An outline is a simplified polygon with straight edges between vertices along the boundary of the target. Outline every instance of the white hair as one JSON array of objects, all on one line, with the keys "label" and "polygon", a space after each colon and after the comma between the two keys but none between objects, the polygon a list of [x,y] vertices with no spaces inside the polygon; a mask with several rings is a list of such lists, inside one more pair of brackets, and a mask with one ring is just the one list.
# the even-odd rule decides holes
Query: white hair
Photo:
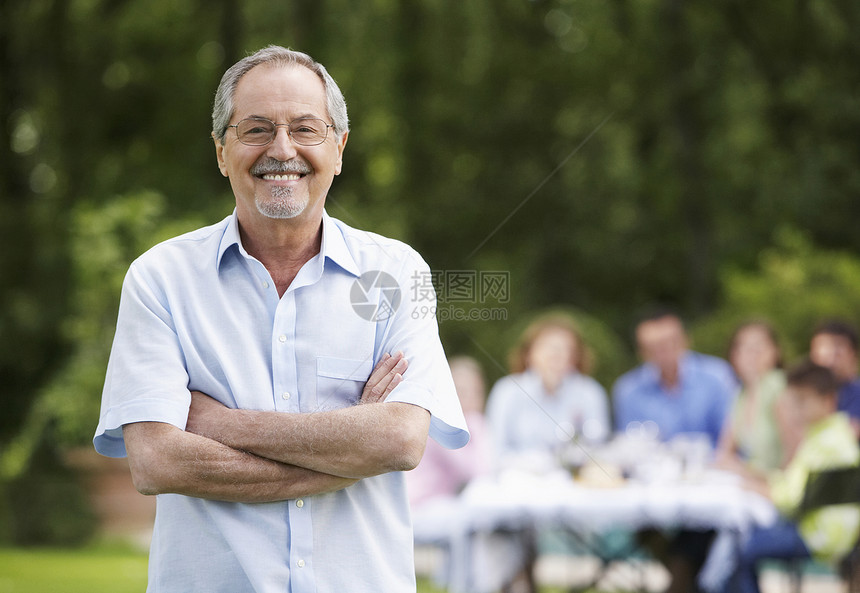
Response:
[{"label": "white hair", "polygon": [[244,58],[229,68],[222,78],[215,95],[212,117],[213,127],[213,135],[223,143],[225,139],[226,131],[233,114],[234,106],[233,98],[239,82],[244,75],[253,68],[261,64],[290,65],[299,65],[307,68],[319,76],[323,83],[326,95],[326,107],[333,124],[334,133],[338,137],[349,130],[349,125],[346,104],[341,90],[322,64],[317,62],[307,54],[279,46],[271,45]]}]

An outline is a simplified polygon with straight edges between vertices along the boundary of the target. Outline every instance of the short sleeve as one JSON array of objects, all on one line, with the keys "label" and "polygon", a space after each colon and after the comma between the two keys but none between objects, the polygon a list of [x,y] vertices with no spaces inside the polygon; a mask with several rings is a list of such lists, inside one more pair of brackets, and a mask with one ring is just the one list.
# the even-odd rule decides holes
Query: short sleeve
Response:
[{"label": "short sleeve", "polygon": [[136,422],[151,421],[168,423],[184,429],[190,402],[187,373],[179,341],[168,305],[157,283],[138,260],[133,264],[124,280],[115,335],[110,355],[102,398],[100,418],[93,442],[97,452],[110,457],[124,457],[126,453],[122,432],[123,425]]},{"label": "short sleeve", "polygon": [[455,449],[463,446],[469,441],[469,434],[439,334],[435,311],[435,295],[423,289],[420,307],[413,297],[412,286],[422,278],[429,278],[430,268],[417,253],[410,249],[401,268],[396,277],[401,293],[400,304],[387,321],[379,354],[403,352],[409,363],[403,382],[394,389],[386,401],[409,403],[425,408],[431,413],[430,437],[446,448]]}]

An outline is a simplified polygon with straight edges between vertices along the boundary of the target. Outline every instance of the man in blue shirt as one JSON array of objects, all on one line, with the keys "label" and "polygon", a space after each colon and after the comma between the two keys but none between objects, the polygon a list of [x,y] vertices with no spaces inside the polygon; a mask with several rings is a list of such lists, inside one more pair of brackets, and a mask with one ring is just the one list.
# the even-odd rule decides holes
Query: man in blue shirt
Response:
[{"label": "man in blue shirt", "polygon": [[656,424],[661,440],[668,440],[681,433],[704,433],[708,435],[713,446],[717,444],[724,422],[737,387],[737,381],[729,364],[722,359],[690,351],[684,326],[678,316],[668,311],[660,310],[646,317],[636,327],[637,346],[644,363],[620,377],[613,387],[613,403],[617,430],[624,431],[634,422],[652,422]]},{"label": "man in blue shirt", "polygon": [[838,396],[838,411],[847,413],[855,431],[860,437],[860,379],[858,373],[858,335],[855,329],[845,321],[837,320],[830,320],[821,323],[816,328],[810,341],[810,359],[817,364],[831,369],[841,384]]},{"label": "man in blue shirt", "polygon": [[214,100],[213,136],[219,169],[230,181],[237,203],[233,213],[221,222],[162,243],[135,260],[126,277],[94,444],[99,453],[127,457],[138,490],[158,496],[149,570],[149,593],[274,593],[415,591],[411,526],[403,473],[420,461],[428,434],[449,449],[462,446],[469,438],[433,316],[417,314],[403,296],[413,279],[430,274],[426,263],[406,244],[352,228],[328,216],[323,205],[334,176],[340,173],[348,129],[345,101],[326,69],[305,54],[270,46],[238,62],[225,73]]},{"label": "man in blue shirt", "polygon": [[[683,433],[704,433],[709,437],[712,447],[716,447],[737,386],[737,381],[729,364],[721,359],[688,350],[689,342],[681,319],[670,310],[658,309],[644,317],[636,327],[636,339],[643,364],[620,377],[612,388],[616,430],[624,431],[640,423],[654,423],[660,440],[668,440]],[[650,533],[642,537],[654,553],[664,562],[672,578],[668,593],[685,593],[695,590],[695,577],[701,568],[714,533],[681,530],[668,544],[659,534]]]}]

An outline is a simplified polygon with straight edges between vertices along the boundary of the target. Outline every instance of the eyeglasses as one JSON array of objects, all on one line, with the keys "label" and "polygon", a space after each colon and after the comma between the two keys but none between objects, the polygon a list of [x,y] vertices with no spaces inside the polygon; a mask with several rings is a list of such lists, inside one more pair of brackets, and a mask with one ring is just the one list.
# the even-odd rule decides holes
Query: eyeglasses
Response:
[{"label": "eyeglasses", "polygon": [[226,126],[230,128],[235,128],[238,140],[245,145],[256,146],[265,146],[273,141],[278,127],[282,126],[286,127],[289,135],[296,144],[307,146],[319,145],[324,142],[327,136],[328,129],[334,126],[316,118],[301,118],[285,124],[277,124],[268,119],[257,117],[253,117],[242,120],[237,124]]}]

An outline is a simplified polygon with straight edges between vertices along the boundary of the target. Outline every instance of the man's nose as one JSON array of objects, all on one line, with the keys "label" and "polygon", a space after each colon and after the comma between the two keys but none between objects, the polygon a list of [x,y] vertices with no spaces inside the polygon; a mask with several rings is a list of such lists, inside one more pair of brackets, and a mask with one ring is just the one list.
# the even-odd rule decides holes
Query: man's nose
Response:
[{"label": "man's nose", "polygon": [[298,155],[294,144],[286,126],[276,126],[275,135],[268,149],[268,153],[271,157],[281,161],[286,161]]}]

